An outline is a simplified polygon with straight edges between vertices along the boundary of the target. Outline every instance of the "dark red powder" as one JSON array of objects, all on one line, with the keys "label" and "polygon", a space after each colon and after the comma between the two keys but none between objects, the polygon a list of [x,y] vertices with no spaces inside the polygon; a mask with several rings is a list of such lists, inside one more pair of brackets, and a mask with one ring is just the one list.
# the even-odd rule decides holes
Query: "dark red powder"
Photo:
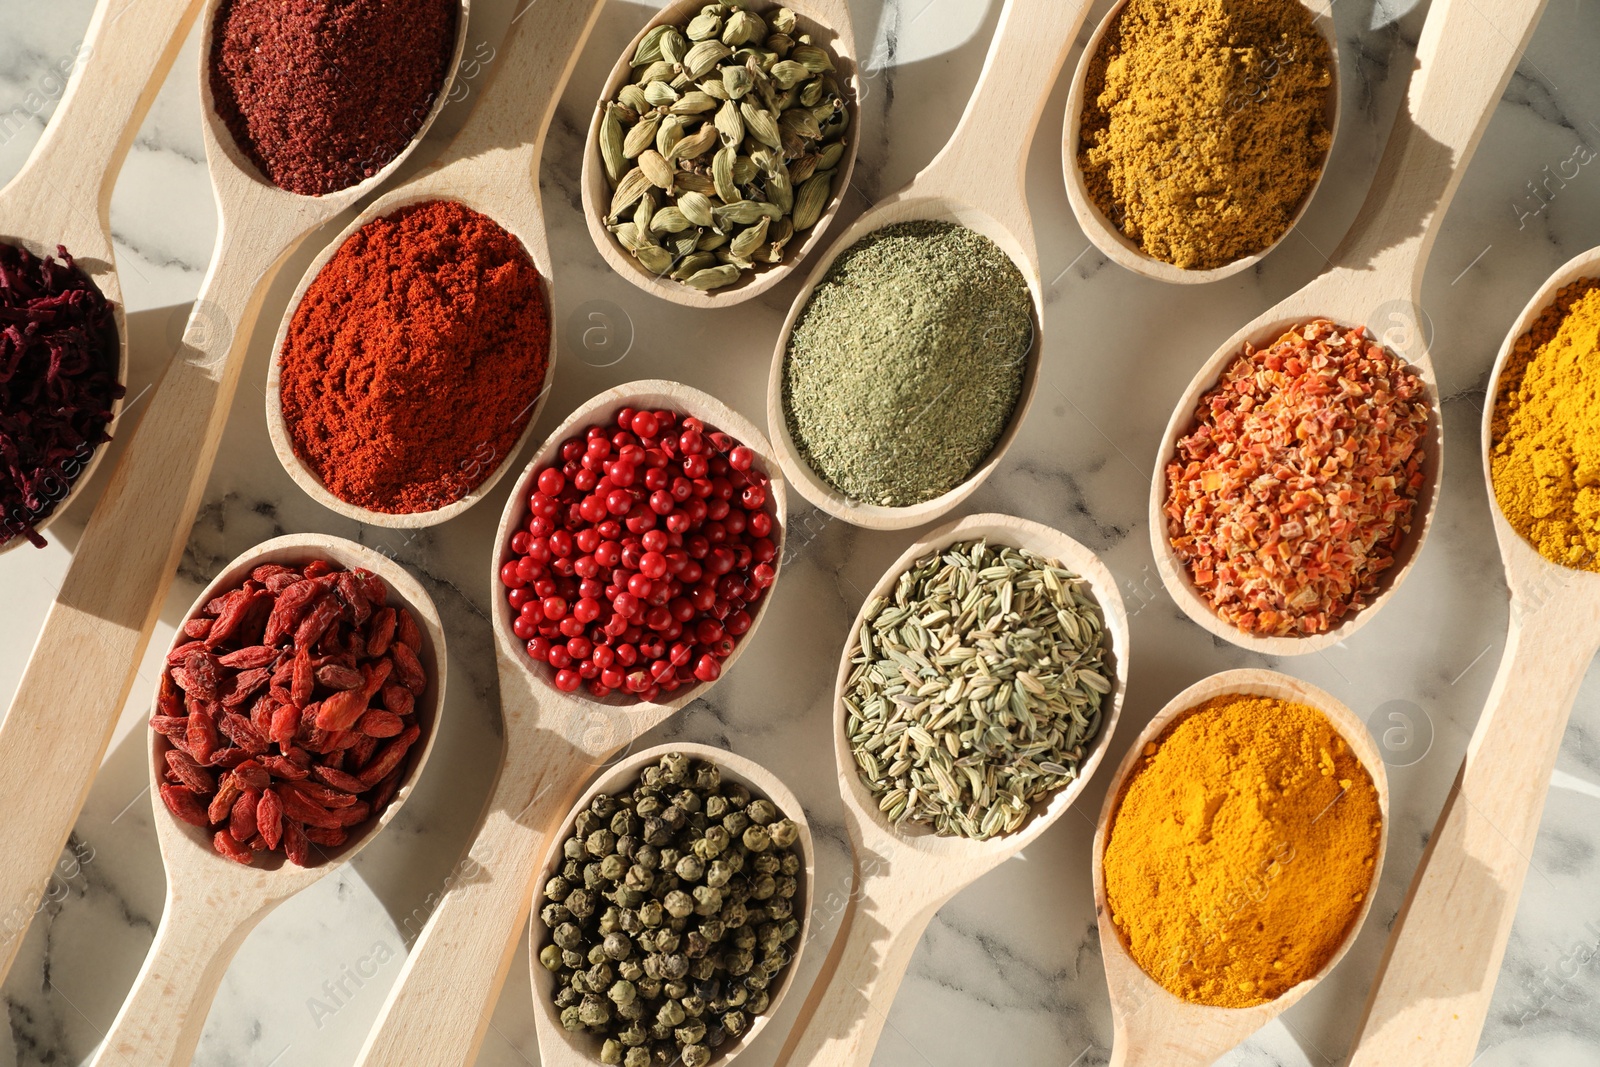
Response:
[{"label": "dark red powder", "polygon": [[125,393],[118,375],[119,340],[112,306],[62,246],[55,257],[38,258],[25,249],[0,242],[0,545],[21,534],[40,547],[46,544],[34,526],[53,512],[106,436],[114,401]]},{"label": "dark red powder", "polygon": [[296,452],[337,498],[371,510],[397,514],[433,510],[464,497],[506,460],[526,426],[545,379],[550,339],[548,308],[539,273],[519,241],[492,220],[454,201],[427,201],[368,222],[345,242],[314,279],[294,314],[279,358],[282,413]]},{"label": "dark red powder", "polygon": [[222,0],[216,15],[211,46],[210,85],[217,113],[240,148],[274,185],[301,195],[323,195],[350,187],[378,172],[404,149],[418,132],[444,83],[456,39],[457,0]]}]

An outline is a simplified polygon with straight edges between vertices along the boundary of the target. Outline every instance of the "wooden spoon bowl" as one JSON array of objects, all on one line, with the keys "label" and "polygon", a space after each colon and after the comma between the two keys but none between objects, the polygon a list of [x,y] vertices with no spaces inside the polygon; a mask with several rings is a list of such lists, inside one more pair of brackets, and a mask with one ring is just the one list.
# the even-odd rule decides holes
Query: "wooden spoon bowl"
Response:
[{"label": "wooden spoon bowl", "polygon": [[[418,529],[440,524],[461,514],[486,497],[511,467],[510,459],[521,453],[530,441],[553,388],[557,349],[551,276],[552,264],[537,200],[516,194],[515,186],[504,186],[497,192],[489,181],[476,187],[441,178],[442,171],[388,193],[370,205],[319,253],[308,267],[287,306],[274,341],[265,390],[266,421],[274,452],[291,479],[313,500],[340,515],[367,525],[400,529]],[[282,411],[281,357],[294,319],[307,292],[329,262],[355,233],[372,221],[417,204],[442,199],[456,201],[485,214],[519,241],[540,275],[540,293],[551,312],[544,379],[515,445],[505,455],[492,455],[482,462],[493,465],[489,473],[469,493],[436,508],[411,512],[383,512],[356,505],[336,496],[297,451]],[[514,183],[522,168],[507,167],[503,180]],[[478,462],[476,451],[462,462]]]},{"label": "wooden spoon bowl", "polygon": [[[714,1062],[725,1063],[754,1041],[778,1010],[799,971],[801,953],[810,939],[812,886],[815,872],[815,854],[810,825],[800,802],[775,775],[762,766],[726,750],[698,744],[668,744],[634,753],[607,769],[572,807],[551,843],[565,839],[577,817],[597,794],[627,791],[645,768],[671,753],[681,753],[694,760],[711,762],[721,770],[723,779],[746,786],[757,796],[771,800],[799,828],[798,848],[803,867],[793,905],[800,926],[792,956],[774,985],[767,990],[770,1000],[768,1010],[754,1017],[745,1033],[714,1051]],[[537,959],[543,939],[540,921],[535,917],[529,948],[529,961],[536,1012],[535,1020],[542,1067],[587,1067],[599,1061],[599,1042],[590,1036],[571,1032],[563,1028],[553,1002],[556,993],[554,977]],[[552,847],[535,882],[536,895],[558,869],[561,853]]]},{"label": "wooden spoon bowl", "polygon": [[[562,443],[588,426],[607,422],[622,407],[668,409],[694,416],[736,438],[756,454],[753,468],[769,476],[768,497],[780,557],[786,525],[786,488],[776,459],[760,431],[741,415],[705,393],[674,382],[649,380],[625,384],[598,394],[575,410],[547,439],[519,476],[506,504],[486,570],[507,749],[485,815],[470,850],[490,876],[453,887],[429,919],[358,1062],[372,1065],[398,1062],[471,1063],[487,1026],[488,1016],[524,930],[538,884],[534,879],[572,804],[592,776],[643,735],[707,691],[715,682],[682,688],[662,702],[646,703],[617,694],[598,700],[584,689],[566,694],[555,688],[547,665],[533,661],[511,629],[512,615],[499,570],[510,557],[510,538],[523,523],[539,470],[558,461]],[[752,625],[722,665],[724,678],[755,638],[782,577],[782,567],[752,614]],[[472,1007],[442,1022],[428,1006],[443,1002]]]},{"label": "wooden spoon bowl", "polygon": [[1516,344],[1567,284],[1600,275],[1600,247],[1567,261],[1541,286],[1509,329],[1491,371],[1481,429],[1484,480],[1511,598],[1509,631],[1503,656],[1465,756],[1394,925],[1364,1016],[1352,1067],[1381,1067],[1415,1057],[1425,1047],[1433,1063],[1465,1062],[1475,1055],[1518,905],[1565,728],[1580,685],[1600,644],[1600,573],[1558,565],[1541,555],[1509,522],[1498,506],[1492,477],[1493,423],[1502,379]]},{"label": "wooden spoon bowl", "polygon": [[1311,706],[1327,717],[1373,778],[1385,830],[1380,839],[1370,883],[1374,890],[1380,880],[1386,845],[1390,793],[1382,756],[1362,720],[1330,694],[1297,679],[1269,670],[1228,670],[1198,681],[1173,698],[1130,745],[1109,786],[1094,836],[1093,877],[1099,940],[1108,982],[1114,1021],[1112,1067],[1145,1063],[1170,1067],[1211,1063],[1305,996],[1336,966],[1355,939],[1370,910],[1376,893],[1369,889],[1341,946],[1318,972],[1267,1003],[1244,1008],[1215,1007],[1182,1000],[1149,977],[1130,954],[1109,912],[1104,881],[1104,850],[1108,833],[1128,778],[1138,764],[1146,745],[1159,737],[1168,727],[1211,698],[1229,694],[1262,696]]},{"label": "wooden spoon bowl", "polygon": [[[1440,486],[1443,450],[1438,388],[1430,357],[1431,325],[1421,307],[1421,282],[1438,228],[1524,43],[1531,34],[1545,0],[1505,0],[1487,12],[1472,0],[1437,0],[1429,9],[1405,106],[1398,115],[1371,189],[1348,235],[1331,257],[1329,270],[1240,329],[1202,366],[1174,409],[1157,455],[1148,511],[1152,547],[1165,587],[1187,615],[1210,633],[1247,650],[1277,656],[1313,653],[1351,637],[1389,601],[1411,570],[1431,524]],[[1270,344],[1288,328],[1322,317],[1344,326],[1362,326],[1412,367],[1424,382],[1430,409],[1423,484],[1419,489],[1408,532],[1366,603],[1321,634],[1279,637],[1248,633],[1219,618],[1192,584],[1187,569],[1169,545],[1164,505],[1169,490],[1166,467],[1173,460],[1177,440],[1191,428],[1197,403],[1249,341],[1258,346]]]},{"label": "wooden spoon bowl", "polygon": [[[58,246],[64,246],[112,307],[118,340],[116,381],[126,387],[128,379],[127,326],[109,223],[109,205],[114,181],[137,130],[198,11],[201,0],[157,0],[112,32],[111,27],[124,14],[109,3],[99,4],[83,39],[90,45],[77,51],[82,57],[44,134],[21,171],[0,190],[0,242],[23,248],[40,258],[54,257]],[[42,534],[69,507],[92,478],[107,449],[97,446],[72,473],[65,469],[50,513],[32,524]],[[105,431],[114,438],[125,398],[116,398]],[[0,543],[0,555],[30,541],[19,533]]]},{"label": "wooden spoon bowl", "polygon": [[[906,186],[865,213],[818,263],[790,309],[772,359],[767,396],[767,423],[784,473],[809,502],[831,515],[867,529],[903,529],[921,525],[947,514],[974,492],[998,466],[1019,431],[1035,393],[1043,344],[1043,287],[1026,195],[1024,146],[1031,140],[1051,84],[1085,15],[1087,0],[1057,0],[1034,4],[1007,0],[978,84],[951,140],[933,161]],[[784,398],[785,363],[793,329],[837,257],[868,234],[891,224],[917,219],[934,219],[964,225],[993,240],[1013,261],[1027,282],[1033,304],[1033,333],[1021,390],[1006,428],[987,457],[959,485],[927,501],[904,507],[888,507],[852,500],[823,480],[801,455],[791,435]],[[996,172],[995,160],[1015,159],[1015,168]]]},{"label": "wooden spoon bowl", "polygon": [[[1126,687],[1129,650],[1128,622],[1114,576],[1092,552],[1065,534],[1036,523],[1006,515],[979,514],[942,526],[902,554],[869,592],[851,628],[839,665],[834,698],[834,751],[846,825],[855,854],[856,882],[836,943],[779,1061],[785,1064],[867,1064],[914,949],[931,917],[955,894],[1037,839],[1079,798],[1102,761],[1116,727]],[[953,544],[978,538],[1027,550],[1064,565],[1086,582],[1104,617],[1107,668],[1113,673],[1112,689],[1102,702],[1100,727],[1074,781],[1035,803],[1031,815],[1018,831],[981,840],[939,835],[919,823],[890,824],[861,778],[848,737],[848,713],[843,701],[868,603],[892,593],[899,578],[914,562]]]},{"label": "wooden spoon bowl", "polygon": [[[284,261],[314,229],[332,219],[387,178],[417,144],[449,97],[465,37],[469,0],[459,0],[456,48],[437,98],[408,147],[380,171],[356,186],[322,197],[299,196],[273,186],[246,164],[216,114],[209,86],[209,47],[203,47],[198,71],[205,118],[201,129],[219,210],[215,254],[192,309],[181,346],[168,363],[89,520],[0,730],[0,778],[20,788],[48,777],[53,788],[29,791],[28,817],[0,820],[0,849],[9,859],[0,873],[0,908],[32,913],[32,901],[51,873],[99,766],[181,556],[212,467],[267,289]],[[178,0],[114,5],[121,12],[171,8],[171,40],[138,36],[129,20],[94,41],[95,59],[85,67],[85,76],[126,39],[143,70],[154,55],[171,56],[183,39]],[[129,98],[128,58],[111,67],[101,106]],[[221,0],[208,0],[201,38],[209,46]],[[20,939],[0,948],[0,972],[9,967]],[[81,670],[84,648],[97,650],[99,670]],[[141,114],[157,86],[151,83],[131,114]],[[86,217],[103,218],[109,183],[99,203]],[[121,135],[130,140],[138,123],[128,121]],[[53,184],[41,200],[63,195]]]},{"label": "wooden spoon bowl", "polygon": [[1119,0],[1104,16],[1080,58],[1067,101],[1063,139],[1063,162],[1067,193],[1073,212],[1086,236],[1103,255],[1132,272],[1160,281],[1181,284],[1201,284],[1216,281],[1252,268],[1272,252],[1293,231],[1307,211],[1323,179],[1337,133],[1339,109],[1339,55],[1337,35],[1332,16],[1332,0],[1299,0],[1313,14],[1315,27],[1328,43],[1331,78],[1325,112],[1331,142],[1318,174],[1280,236],[1264,249],[1216,268],[1200,270],[1181,268],[1152,256],[1113,225],[1090,196],[1078,158],[1085,91],[1089,69],[1107,35],[1125,9],[1128,0]]},{"label": "wooden spoon bowl", "polygon": [[[270,563],[301,566],[319,559],[376,573],[388,587],[390,605],[409,609],[423,635],[419,658],[428,676],[428,686],[415,704],[422,737],[408,754],[402,785],[378,817],[358,826],[343,845],[328,850],[317,846],[322,861],[304,869],[287,862],[281,853],[263,853],[248,867],[217,855],[208,832],[174,818],[160,798],[170,743],[163,735],[149,731],[151,791],[158,839],[167,873],[167,900],[162,922],[143,968],[97,1056],[96,1064],[188,1064],[199,1039],[212,998],[231,959],[249,932],[276,906],[347,862],[395,819],[415,787],[434,745],[446,684],[447,660],[444,630],[430,595],[406,570],[382,554],[344,539],[314,534],[294,534],[264,542],[232,561],[197,597],[184,619],[197,618],[209,600],[241,585],[255,567]],[[187,639],[179,631],[173,647]]]},{"label": "wooden spoon bowl", "polygon": [[638,33],[618,59],[593,112],[585,144],[581,181],[583,209],[596,249],[616,273],[646,292],[680,305],[701,308],[729,307],[754,298],[781,283],[818,247],[849,190],[859,146],[861,88],[851,16],[847,0],[782,0],[752,11],[763,15],[770,9],[785,5],[796,13],[799,32],[808,33],[835,58],[835,78],[849,96],[844,150],[835,176],[831,197],[817,223],[799,240],[790,241],[784,261],[746,272],[736,284],[705,292],[651,272],[624,248],[603,223],[613,194],[599,150],[599,128],[603,108],[631,78],[633,70],[630,62],[644,36],[657,25],[685,25],[709,0],[675,0],[662,8]]}]

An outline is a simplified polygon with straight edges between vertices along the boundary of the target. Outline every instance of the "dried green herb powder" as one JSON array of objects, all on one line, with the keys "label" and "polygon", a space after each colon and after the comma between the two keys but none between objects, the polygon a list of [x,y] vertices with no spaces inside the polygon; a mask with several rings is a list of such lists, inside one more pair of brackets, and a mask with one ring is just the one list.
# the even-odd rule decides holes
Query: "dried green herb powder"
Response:
[{"label": "dried green herb powder", "polygon": [[783,399],[790,435],[809,466],[836,490],[857,501],[886,506],[910,506],[933,498],[959,485],[986,459],[1007,427],[1021,393],[1032,336],[1032,299],[1022,273],[996,243],[968,228],[946,222],[913,221],[889,226],[867,235],[837,259],[797,320],[786,355]]}]

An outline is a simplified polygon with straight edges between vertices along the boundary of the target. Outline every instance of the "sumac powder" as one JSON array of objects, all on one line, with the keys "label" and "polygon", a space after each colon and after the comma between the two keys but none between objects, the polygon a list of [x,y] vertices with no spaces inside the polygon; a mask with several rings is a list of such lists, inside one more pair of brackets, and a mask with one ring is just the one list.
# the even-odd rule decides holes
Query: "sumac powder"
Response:
[{"label": "sumac powder", "polygon": [[208,76],[216,111],[242,152],[277,186],[301,195],[323,195],[350,187],[375,174],[403,151],[421,128],[445,80],[456,40],[457,0],[221,0],[214,23]]},{"label": "sumac powder", "polygon": [[54,257],[39,258],[23,248],[0,242],[0,545],[22,535],[41,547],[45,542],[35,529],[65,498],[97,446],[105,441],[114,402],[125,391],[118,379],[119,340],[112,305],[62,246]]},{"label": "sumac powder", "polygon": [[282,414],[296,454],[339,499],[375,512],[406,513],[434,510],[460,499],[482,483],[509,456],[526,426],[546,377],[550,335],[548,308],[539,273],[518,239],[487,217],[451,200],[422,202],[369,222],[350,236],[314,279],[295,311],[279,359]]}]

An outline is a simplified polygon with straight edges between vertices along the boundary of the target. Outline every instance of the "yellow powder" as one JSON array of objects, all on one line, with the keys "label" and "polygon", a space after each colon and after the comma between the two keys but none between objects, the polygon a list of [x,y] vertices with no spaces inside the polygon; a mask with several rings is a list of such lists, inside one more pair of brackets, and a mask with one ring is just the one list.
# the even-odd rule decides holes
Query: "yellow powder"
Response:
[{"label": "yellow powder", "polygon": [[1329,49],[1307,9],[1295,0],[1131,0],[1108,31],[1087,72],[1077,157],[1090,195],[1106,218],[1151,256],[1185,269],[1213,269],[1266,249],[1285,233],[1319,175],[1332,141],[1325,114],[1332,84]]},{"label": "yellow powder", "polygon": [[1319,971],[1342,945],[1359,915],[1371,883],[1383,829],[1378,797],[1370,775],[1326,717],[1312,707],[1264,697],[1229,695],[1212,699],[1183,716],[1147,747],[1118,800],[1104,853],[1104,879],[1112,918],[1133,958],[1156,982],[1186,1001],[1239,1008],[1269,1001]]},{"label": "yellow powder", "polygon": [[1567,285],[1514,346],[1501,373],[1491,429],[1490,473],[1495,495],[1506,520],[1548,560],[1571,567],[1600,572],[1600,279],[1590,278]]}]

